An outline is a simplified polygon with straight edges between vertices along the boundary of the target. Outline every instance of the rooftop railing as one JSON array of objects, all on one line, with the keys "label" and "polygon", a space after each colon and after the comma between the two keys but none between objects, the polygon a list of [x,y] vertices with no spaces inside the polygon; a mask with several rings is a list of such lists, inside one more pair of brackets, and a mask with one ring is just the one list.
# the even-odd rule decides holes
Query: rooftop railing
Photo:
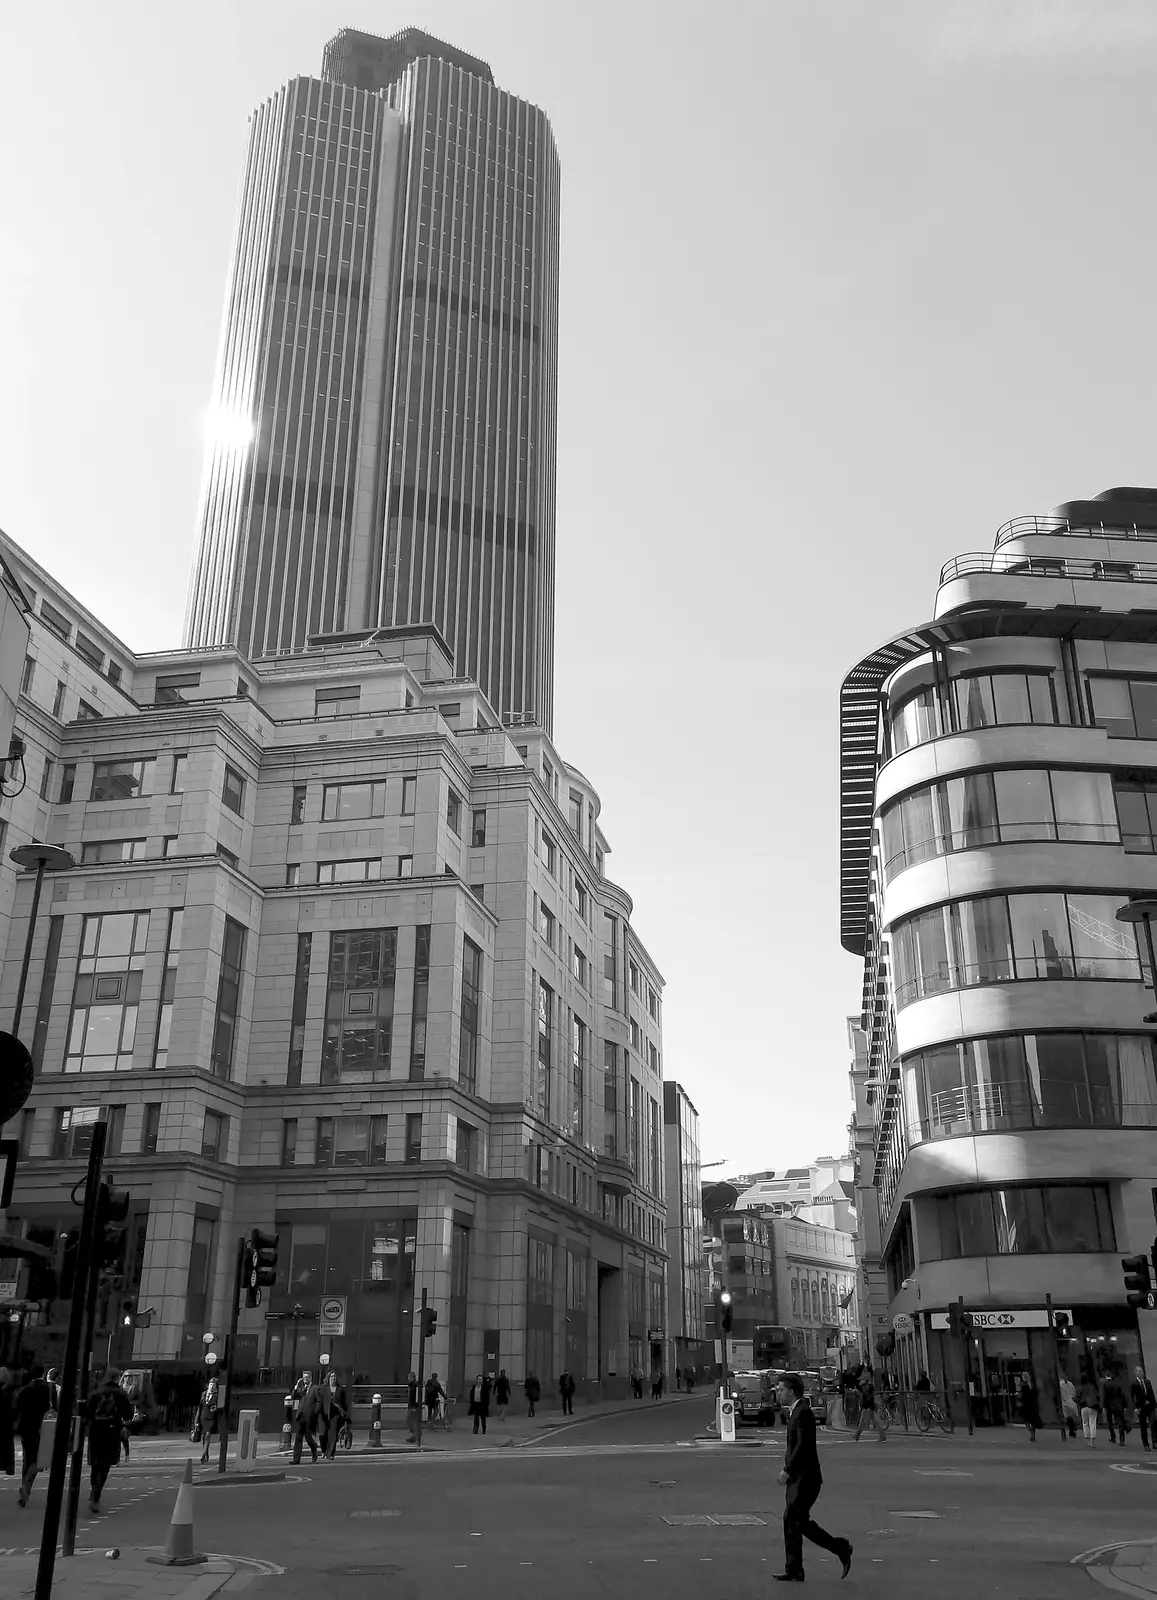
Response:
[{"label": "rooftop railing", "polygon": [[1074,523],[1070,519],[1052,516],[1016,517],[1000,527],[996,534],[995,545],[997,549],[1009,540],[1036,535],[1099,537],[1110,538],[1157,540],[1157,528],[1129,525],[1082,522]]},{"label": "rooftop railing", "polygon": [[940,578],[941,585],[961,576],[989,573],[1088,580],[1157,582],[1157,562],[1134,562],[1058,556],[1028,556],[998,552],[968,553],[955,557],[943,566]]}]

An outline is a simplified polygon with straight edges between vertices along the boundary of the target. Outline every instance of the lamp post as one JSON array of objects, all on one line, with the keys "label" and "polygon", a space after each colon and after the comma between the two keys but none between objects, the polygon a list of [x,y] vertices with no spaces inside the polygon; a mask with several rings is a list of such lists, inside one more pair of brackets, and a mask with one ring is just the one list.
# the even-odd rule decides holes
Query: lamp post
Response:
[{"label": "lamp post", "polygon": [[[1153,985],[1157,996],[1157,966],[1154,955],[1153,921],[1157,914],[1157,898],[1147,897],[1133,900],[1116,911],[1116,920],[1124,923],[1143,924],[1148,955],[1150,985]],[[1142,1021],[1146,1023],[1157,1023],[1157,1011],[1143,1015]]]},{"label": "lamp post", "polygon": [[9,854],[9,858],[20,867],[37,872],[24,950],[12,1028],[13,1037],[19,1038],[21,1020],[36,924],[45,872],[68,870],[75,865],[74,857],[63,847],[41,843],[16,846]]}]

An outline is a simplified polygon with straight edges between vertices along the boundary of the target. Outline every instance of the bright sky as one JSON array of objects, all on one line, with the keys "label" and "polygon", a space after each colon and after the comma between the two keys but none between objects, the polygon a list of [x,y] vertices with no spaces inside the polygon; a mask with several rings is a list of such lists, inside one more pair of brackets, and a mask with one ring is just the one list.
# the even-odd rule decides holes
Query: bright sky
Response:
[{"label": "bright sky", "polygon": [[202,450],[247,114],[287,78],[319,71],[323,44],[343,24],[385,34],[416,24],[489,60],[498,83],[548,110],[563,161],[556,742],[598,787],[614,852],[607,870],[634,895],[636,928],[666,976],[665,1075],[682,1080],[700,1112],[703,1158],[735,1171],[797,1163],[847,1148],[846,1015],[859,1007],[860,973],[838,936],[838,683],[862,652],[930,616],[941,562],[989,546],[998,523],[1119,484],[1157,484],[1153,423],[1157,7],[1148,0],[715,0],[428,0],[420,7],[327,0],[203,0],[191,9],[130,0],[42,0],[0,10],[7,144],[0,267],[0,524],[138,650],[179,643]]}]

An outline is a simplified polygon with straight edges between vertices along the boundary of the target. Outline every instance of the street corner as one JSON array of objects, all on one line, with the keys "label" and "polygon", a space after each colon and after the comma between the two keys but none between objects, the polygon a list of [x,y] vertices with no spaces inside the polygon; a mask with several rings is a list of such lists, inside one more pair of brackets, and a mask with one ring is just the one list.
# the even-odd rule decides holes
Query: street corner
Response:
[{"label": "street corner", "polygon": [[[275,1563],[208,1553],[191,1565],[158,1566],[155,1559],[161,1552],[160,1547],[119,1546],[112,1542],[89,1546],[77,1546],[73,1556],[67,1558],[58,1553],[52,1579],[52,1600],[167,1600],[210,1600],[218,1594],[239,1593],[257,1575],[283,1572]],[[27,1600],[35,1591],[40,1553],[35,1545],[1,1550],[0,1600]]]},{"label": "street corner", "polygon": [[1140,1597],[1157,1597],[1157,1539],[1123,1541],[1093,1548],[1073,1558],[1072,1564],[1083,1568],[1096,1583],[1112,1592]]}]

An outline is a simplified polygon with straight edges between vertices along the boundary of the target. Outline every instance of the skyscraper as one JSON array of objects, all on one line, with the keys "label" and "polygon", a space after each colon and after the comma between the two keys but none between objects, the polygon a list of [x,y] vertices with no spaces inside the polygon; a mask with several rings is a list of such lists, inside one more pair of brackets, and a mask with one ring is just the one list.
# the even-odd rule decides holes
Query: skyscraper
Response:
[{"label": "skyscraper", "polygon": [[321,79],[296,78],[255,111],[251,120],[212,411],[197,553],[185,622],[188,646],[234,643],[252,658],[303,649],[314,636],[434,622],[451,645],[456,673],[476,678],[503,719],[552,726],[559,188],[558,158],[545,114],[495,85],[487,64],[414,29],[385,40],[344,28],[326,47]]}]

